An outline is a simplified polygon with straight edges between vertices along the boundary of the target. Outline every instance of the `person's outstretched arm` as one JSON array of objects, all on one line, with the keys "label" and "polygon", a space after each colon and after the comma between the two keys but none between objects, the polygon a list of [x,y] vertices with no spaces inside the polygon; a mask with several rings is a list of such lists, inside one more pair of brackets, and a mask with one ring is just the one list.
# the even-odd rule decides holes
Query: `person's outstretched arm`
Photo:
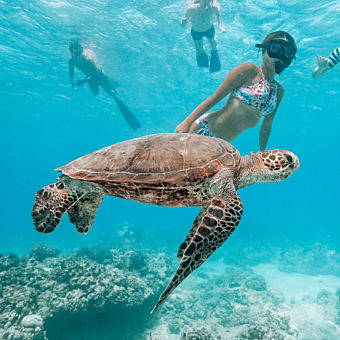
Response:
[{"label": "person's outstretched arm", "polygon": [[69,74],[70,82],[72,86],[73,89],[74,87],[74,64],[72,59],[73,58],[69,59]]},{"label": "person's outstretched arm", "polygon": [[81,80],[79,80],[77,82],[77,86],[81,86],[83,85],[87,82],[93,77],[91,76],[89,76],[85,78]]},{"label": "person's outstretched arm", "polygon": [[266,148],[269,138],[271,131],[272,125],[276,112],[284,94],[284,90],[282,86],[278,83],[277,101],[277,105],[274,112],[264,117],[263,121],[260,128],[259,145],[259,151],[264,151]]},{"label": "person's outstretched arm", "polygon": [[190,6],[186,11],[184,16],[181,20],[181,25],[184,26],[185,26],[187,22],[190,18],[192,11],[192,6]]},{"label": "person's outstretched arm", "polygon": [[221,10],[220,4],[218,3],[216,3],[215,10],[215,12],[217,19],[220,31],[223,33],[227,32],[226,31],[223,25]]},{"label": "person's outstretched arm", "polygon": [[206,100],[197,107],[183,122],[176,127],[175,132],[188,132],[192,124],[201,116],[208,111],[225,97],[233,90],[242,86],[242,85],[250,76],[254,71],[255,66],[250,63],[245,63],[235,68],[229,73],[224,81],[213,95]]}]

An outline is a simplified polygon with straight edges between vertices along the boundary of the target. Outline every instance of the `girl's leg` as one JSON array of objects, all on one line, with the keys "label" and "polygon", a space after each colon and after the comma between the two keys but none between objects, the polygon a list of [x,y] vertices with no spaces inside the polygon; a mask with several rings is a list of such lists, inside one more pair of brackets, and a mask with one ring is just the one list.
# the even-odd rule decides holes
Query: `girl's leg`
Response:
[{"label": "girl's leg", "polygon": [[329,68],[330,68],[334,67],[340,60],[340,47],[338,48],[336,48],[329,57],[328,60],[329,58],[329,66],[328,64]]},{"label": "girl's leg", "polygon": [[210,129],[209,128],[207,119],[208,115],[209,114],[204,114],[193,123],[190,128],[188,132],[207,136],[214,137],[214,136]]},{"label": "girl's leg", "polygon": [[110,80],[107,76],[104,76],[101,83],[102,88],[103,88],[108,95],[113,96],[116,92],[116,91],[113,85]]},{"label": "girl's leg", "polygon": [[196,51],[196,59],[198,67],[208,67],[209,65],[208,57],[203,47],[203,40],[201,39],[199,40],[194,40]]},{"label": "girl's leg", "polygon": [[92,92],[96,95],[100,94],[99,93],[99,85],[97,81],[92,78],[88,81],[88,83],[90,88]]},{"label": "girl's leg", "polygon": [[329,57],[330,58],[326,58],[319,56],[317,58],[318,62],[318,66],[313,71],[312,75],[314,78],[318,78],[322,76],[325,73],[336,65],[340,60],[340,47],[334,50]]},{"label": "girl's leg", "polygon": [[213,24],[210,29],[206,32],[206,36],[211,46],[212,51],[216,51],[217,47],[217,44],[215,36],[215,30]]},{"label": "girl's leg", "polygon": [[210,72],[217,72],[221,70],[221,65],[217,50],[216,46],[216,44],[217,46],[215,37],[211,38],[208,38],[209,41],[212,49],[211,48],[210,66]]},{"label": "girl's leg", "polygon": [[194,40],[196,50],[196,54],[198,55],[203,53],[204,52],[203,45],[203,39],[199,39],[201,40]]},{"label": "girl's leg", "polygon": [[217,44],[215,36],[212,38],[208,38],[208,40],[210,44],[213,51],[216,51],[217,49]]},{"label": "girl's leg", "polygon": [[194,133],[198,130],[200,129],[199,123],[198,125],[195,121],[190,127],[189,131],[187,132],[190,133]]},{"label": "girl's leg", "polygon": [[[204,114],[200,117],[190,126],[189,133],[199,133],[199,132],[201,129],[206,127],[210,131],[209,127],[208,126],[208,116],[210,116],[214,115],[218,117],[219,114],[225,112],[226,110],[226,106],[225,106],[220,109],[213,112],[211,112]],[[203,122],[203,124],[199,123],[202,122]]]}]

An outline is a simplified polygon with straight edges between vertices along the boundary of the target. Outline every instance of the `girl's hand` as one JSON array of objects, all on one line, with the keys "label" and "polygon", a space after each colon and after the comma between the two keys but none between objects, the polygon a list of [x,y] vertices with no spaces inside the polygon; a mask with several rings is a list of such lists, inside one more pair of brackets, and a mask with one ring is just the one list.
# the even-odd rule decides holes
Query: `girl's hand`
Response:
[{"label": "girl's hand", "polygon": [[220,26],[219,27],[220,31],[223,33],[227,32],[226,31],[226,30],[222,25]]},{"label": "girl's hand", "polygon": [[77,83],[77,84],[79,87],[86,83],[87,82],[92,78],[92,76],[88,76],[88,77],[82,80],[78,80]]},{"label": "girl's hand", "polygon": [[175,133],[184,133],[188,132],[189,128],[190,128],[189,124],[184,121],[175,128]]},{"label": "girl's hand", "polygon": [[78,80],[77,83],[78,88],[79,87],[83,85],[87,80],[86,79],[84,80]]}]

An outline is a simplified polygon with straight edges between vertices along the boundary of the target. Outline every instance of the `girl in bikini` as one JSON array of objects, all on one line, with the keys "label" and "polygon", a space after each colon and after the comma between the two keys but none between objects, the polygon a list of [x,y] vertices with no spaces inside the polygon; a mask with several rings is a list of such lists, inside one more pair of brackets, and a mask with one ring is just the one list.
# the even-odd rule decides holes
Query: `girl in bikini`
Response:
[{"label": "girl in bikini", "polygon": [[[201,134],[221,138],[230,142],[245,130],[255,126],[263,115],[264,118],[260,130],[259,147],[260,151],[264,151],[268,141],[271,130],[273,120],[284,93],[283,87],[278,82],[274,80],[275,74],[280,74],[284,69],[288,67],[294,58],[297,51],[296,44],[292,36],[283,31],[271,32],[261,43],[255,46],[262,49],[263,63],[260,67],[249,63],[243,64],[233,69],[228,75],[224,81],[214,94],[202,103],[180,124],[176,128],[175,132],[184,132]],[[206,113],[227,95],[230,94],[229,98],[225,106],[216,112]]]}]

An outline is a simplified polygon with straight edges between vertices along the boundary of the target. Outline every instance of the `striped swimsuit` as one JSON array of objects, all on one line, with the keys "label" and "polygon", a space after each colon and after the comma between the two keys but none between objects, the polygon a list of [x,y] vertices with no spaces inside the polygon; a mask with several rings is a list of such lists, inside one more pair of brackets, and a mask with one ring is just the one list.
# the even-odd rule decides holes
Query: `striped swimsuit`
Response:
[{"label": "striped swimsuit", "polygon": [[339,47],[335,49],[329,57],[328,60],[329,58],[328,67],[329,69],[335,66],[340,60],[340,47]]}]

